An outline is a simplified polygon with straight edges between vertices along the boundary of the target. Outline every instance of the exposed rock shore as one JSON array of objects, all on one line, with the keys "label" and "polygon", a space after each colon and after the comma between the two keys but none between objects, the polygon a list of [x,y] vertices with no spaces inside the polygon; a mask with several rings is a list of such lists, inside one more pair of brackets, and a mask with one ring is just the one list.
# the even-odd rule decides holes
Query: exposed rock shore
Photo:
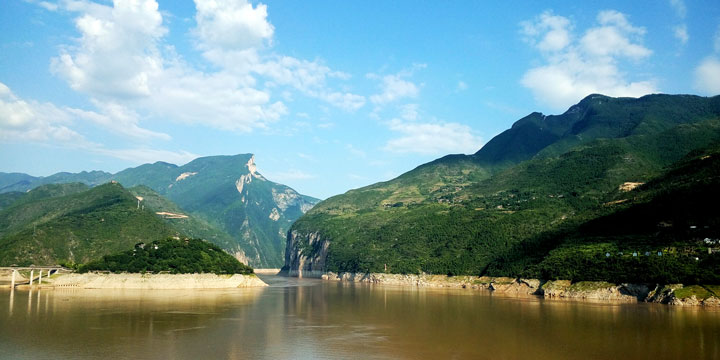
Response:
[{"label": "exposed rock shore", "polygon": [[568,280],[543,281],[536,279],[497,277],[453,276],[420,274],[420,275],[407,274],[363,273],[342,273],[312,271],[302,274],[306,277],[317,277],[325,280],[369,283],[391,285],[443,288],[461,288],[490,290],[494,293],[508,295],[541,296],[547,299],[635,302],[647,302],[686,306],[697,306],[720,307],[720,299],[714,296],[699,298],[695,295],[678,297],[676,291],[684,288],[682,284],[664,285],[658,285],[653,288],[645,284],[633,284],[625,283],[618,285],[606,282],[584,281],[572,283]]},{"label": "exposed rock shore", "polygon": [[137,274],[133,273],[119,274],[87,273],[83,274],[72,273],[60,275],[43,281],[41,287],[60,288],[105,289],[143,289],[147,290],[164,289],[211,289],[257,287],[268,286],[255,275],[242,275],[238,274],[230,275],[200,274]]}]

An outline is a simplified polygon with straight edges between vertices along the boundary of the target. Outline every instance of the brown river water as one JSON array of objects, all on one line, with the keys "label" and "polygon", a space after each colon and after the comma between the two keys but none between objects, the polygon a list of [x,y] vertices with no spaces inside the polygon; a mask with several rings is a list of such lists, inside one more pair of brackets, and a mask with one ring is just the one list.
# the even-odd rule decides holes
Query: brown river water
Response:
[{"label": "brown river water", "polygon": [[112,290],[0,290],[0,359],[389,359],[720,359],[720,311],[680,308],[654,304],[597,303],[504,297],[477,290],[425,289],[331,282],[318,280],[260,276],[272,286],[265,288],[199,291],[195,290],[116,291]]}]

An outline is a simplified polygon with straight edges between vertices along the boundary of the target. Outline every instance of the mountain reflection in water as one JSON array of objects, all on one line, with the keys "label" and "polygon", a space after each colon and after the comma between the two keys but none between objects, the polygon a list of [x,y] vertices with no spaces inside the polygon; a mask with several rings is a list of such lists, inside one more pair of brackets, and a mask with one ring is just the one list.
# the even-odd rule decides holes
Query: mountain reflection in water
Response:
[{"label": "mountain reflection in water", "polygon": [[498,358],[503,359],[537,358],[542,359],[623,359],[720,358],[720,311],[680,308],[653,304],[597,303],[551,301],[534,298],[507,298],[476,290],[425,289],[331,282],[271,276],[260,276],[271,285],[266,288],[219,290],[186,290],[128,291],[55,289],[0,291],[0,359],[74,358],[251,359],[368,359]]}]

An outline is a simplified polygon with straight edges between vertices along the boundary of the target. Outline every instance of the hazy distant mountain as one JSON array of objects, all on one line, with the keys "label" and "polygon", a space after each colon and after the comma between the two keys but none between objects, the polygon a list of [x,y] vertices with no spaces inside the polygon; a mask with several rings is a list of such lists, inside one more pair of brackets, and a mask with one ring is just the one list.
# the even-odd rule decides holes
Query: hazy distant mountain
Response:
[{"label": "hazy distant mountain", "polygon": [[[137,195],[148,198],[145,202],[155,201],[147,206],[157,212],[178,213],[189,215],[189,219],[169,217],[165,220],[189,236],[198,236],[218,244],[241,261],[255,267],[282,267],[285,244],[285,235],[291,224],[320,200],[297,193],[289,187],[267,180],[257,171],[252,153],[232,156],[215,156],[199,158],[183,166],[160,162],[127,169],[113,175],[96,171],[76,174],[60,173],[47,177],[38,178],[23,174],[12,174],[0,173],[0,194],[0,209],[16,195],[11,191],[27,191],[41,184],[54,183],[81,182],[93,186],[113,179],[131,190]],[[143,184],[146,188],[132,188]],[[158,194],[170,201],[163,200]]]},{"label": "hazy distant mountain", "polygon": [[21,173],[4,173],[0,172],[0,193],[17,191],[23,192],[45,184],[70,183],[74,182],[88,184],[86,185],[94,186],[108,182],[113,174],[100,171],[94,171],[88,172],[84,171],[79,173],[60,172],[46,177],[36,177]]},{"label": "hazy distant mountain", "polygon": [[[636,99],[590,95],[561,115],[549,117],[535,112],[517,121],[512,127],[494,138],[474,155],[450,155],[421,166],[392,180],[349,191],[321,202],[294,224],[288,235],[285,267],[290,270],[343,271],[363,271],[413,273],[555,276],[551,271],[564,271],[567,277],[584,277],[578,271],[583,268],[580,254],[603,258],[611,248],[626,255],[642,249],[642,253],[667,249],[686,248],[701,261],[687,265],[688,257],[665,256],[663,261],[677,261],[677,267],[687,267],[685,274],[697,274],[697,264],[704,262],[703,248],[696,237],[671,224],[699,221],[713,229],[714,223],[694,212],[685,212],[690,218],[667,220],[677,237],[668,236],[658,240],[656,231],[630,233],[627,225],[624,233],[607,238],[586,233],[586,223],[625,211],[636,216],[640,212],[629,209],[644,203],[657,203],[659,208],[672,208],[674,196],[666,195],[684,193],[688,196],[677,208],[695,200],[702,212],[720,219],[718,207],[707,206],[708,197],[701,192],[686,192],[679,182],[664,181],[677,168],[690,169],[685,164],[693,164],[698,177],[687,181],[718,183],[718,166],[696,168],[707,163],[698,162],[697,158],[715,159],[720,141],[720,97],[707,98],[685,95],[651,95]],[[593,280],[621,278],[628,268],[621,260],[616,270],[601,271]],[[659,189],[648,186],[629,191],[642,183],[671,184]],[[662,223],[660,214],[642,221]],[[716,227],[707,236],[720,237]]]}]

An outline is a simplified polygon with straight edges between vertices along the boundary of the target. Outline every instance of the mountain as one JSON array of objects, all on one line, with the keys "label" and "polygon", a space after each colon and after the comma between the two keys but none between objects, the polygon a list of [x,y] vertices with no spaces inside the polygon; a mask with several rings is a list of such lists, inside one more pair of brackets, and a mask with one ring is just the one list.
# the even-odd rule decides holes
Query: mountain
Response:
[{"label": "mountain", "polygon": [[0,264],[5,266],[13,264],[22,265],[41,265],[56,264],[61,261],[82,263],[94,260],[104,255],[129,249],[135,244],[142,241],[162,240],[170,236],[175,236],[179,233],[150,210],[137,208],[137,198],[117,183],[113,182],[91,188],[86,185],[77,183],[44,185],[22,194],[10,205],[0,211]]},{"label": "mountain", "polygon": [[[159,162],[125,170],[114,175],[113,179],[128,187],[144,185],[173,202],[194,218],[222,231],[217,236],[217,244],[243,262],[255,267],[281,267],[283,263],[285,236],[292,223],[311,208],[318,200],[298,193],[289,187],[269,181],[258,172],[252,154],[202,157],[182,166]],[[198,232],[191,236],[202,236]]]},{"label": "mountain", "polygon": [[[600,244],[605,238],[584,233],[593,222],[619,211],[640,214],[624,207],[641,205],[623,197],[636,193],[623,191],[639,184],[658,182],[682,165],[692,151],[710,151],[720,143],[720,97],[706,98],[688,95],[650,95],[640,98],[613,98],[601,95],[590,95],[561,115],[551,116],[533,113],[519,120],[473,155],[450,155],[420,166],[392,180],[349,191],[321,202],[294,224],[288,234],[285,268],[291,273],[333,271],[492,275],[560,276],[550,271],[549,259],[563,258],[571,233],[574,243]],[[701,247],[696,238],[677,238],[678,244],[656,243],[649,233],[628,235],[636,240],[612,243],[625,254],[640,243],[646,251],[668,248],[685,248],[687,254],[699,254]],[[679,186],[671,185],[663,191],[682,193]],[[719,217],[718,211],[709,207],[709,214]],[[654,195],[647,198],[648,203],[655,201]],[[677,258],[665,256],[666,262]]]},{"label": "mountain", "polygon": [[78,182],[93,186],[110,181],[116,181],[144,199],[149,208],[158,213],[182,214],[188,218],[166,215],[164,220],[187,236],[203,238],[215,243],[244,263],[261,268],[277,268],[283,265],[286,232],[292,223],[320,200],[300,194],[287,186],[269,181],[258,172],[252,153],[232,156],[218,156],[202,157],[182,166],[161,162],[146,164],[111,174],[97,171],[74,174],[60,173],[51,176],[39,178],[23,174],[0,173],[0,209],[18,195],[14,192],[23,192],[42,184]]}]

